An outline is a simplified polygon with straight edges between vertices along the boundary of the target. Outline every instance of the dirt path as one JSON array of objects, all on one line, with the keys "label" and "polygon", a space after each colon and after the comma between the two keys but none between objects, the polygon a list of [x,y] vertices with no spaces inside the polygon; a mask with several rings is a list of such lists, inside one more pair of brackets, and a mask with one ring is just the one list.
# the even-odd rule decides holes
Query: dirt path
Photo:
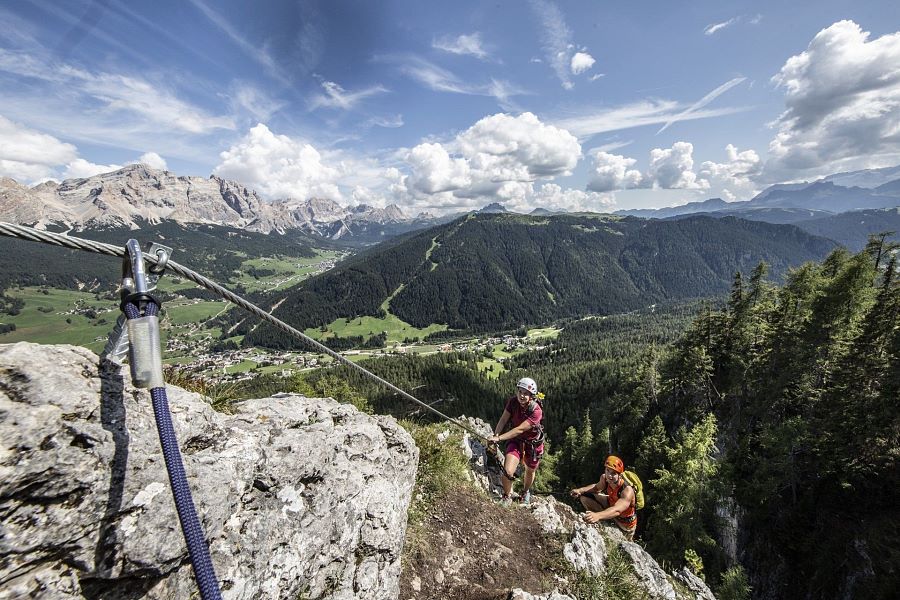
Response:
[{"label": "dirt path", "polygon": [[546,593],[558,586],[555,576],[563,571],[561,541],[545,534],[529,510],[522,506],[503,507],[468,485],[463,484],[438,501],[417,531],[410,531],[400,585],[400,600],[416,599],[421,600],[482,600],[505,599],[512,588],[520,588],[533,593]]}]

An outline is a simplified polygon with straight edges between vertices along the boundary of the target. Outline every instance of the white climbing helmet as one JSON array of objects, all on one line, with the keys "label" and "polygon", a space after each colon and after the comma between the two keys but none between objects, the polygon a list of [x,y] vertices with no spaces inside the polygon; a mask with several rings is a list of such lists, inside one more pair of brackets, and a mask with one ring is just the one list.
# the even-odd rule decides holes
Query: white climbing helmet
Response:
[{"label": "white climbing helmet", "polygon": [[529,392],[531,395],[536,396],[538,392],[537,384],[533,379],[526,377],[519,379],[517,384],[517,388],[522,388]]}]

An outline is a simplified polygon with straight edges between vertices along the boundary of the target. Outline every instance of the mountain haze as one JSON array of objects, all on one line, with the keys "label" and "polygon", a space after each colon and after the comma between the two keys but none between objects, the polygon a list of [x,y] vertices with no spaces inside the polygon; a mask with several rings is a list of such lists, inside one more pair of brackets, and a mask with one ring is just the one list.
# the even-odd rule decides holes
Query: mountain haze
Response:
[{"label": "mountain haze", "polygon": [[[663,218],[700,213],[724,213],[751,219],[772,222],[792,222],[803,219],[787,216],[791,213],[804,218],[814,218],[857,210],[891,208],[900,205],[900,166],[888,168],[833,174],[813,182],[778,184],[770,186],[748,201],[727,202],[719,198],[689,203],[679,206],[656,209],[638,209],[617,211],[616,214],[655,218]],[[788,214],[778,209],[786,209]]]}]

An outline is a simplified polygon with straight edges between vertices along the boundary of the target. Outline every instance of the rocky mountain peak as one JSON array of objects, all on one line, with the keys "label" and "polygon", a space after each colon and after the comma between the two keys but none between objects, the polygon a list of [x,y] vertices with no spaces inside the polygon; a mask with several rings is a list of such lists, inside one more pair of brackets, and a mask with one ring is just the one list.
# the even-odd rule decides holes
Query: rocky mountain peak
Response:
[{"label": "rocky mountain peak", "polygon": [[502,204],[495,202],[487,205],[482,208],[477,212],[486,213],[504,213],[509,212]]},{"label": "rocky mountain peak", "polygon": [[385,215],[387,219],[397,221],[401,221],[406,219],[406,216],[398,205],[394,204],[389,204],[384,210]]},{"label": "rocky mountain peak", "polygon": [[184,224],[212,224],[265,233],[299,229],[308,233],[333,239],[362,237],[362,242],[383,240],[386,233],[404,232],[417,227],[414,221],[407,218],[397,205],[390,205],[383,209],[364,204],[347,208],[330,198],[264,200],[256,191],[239,182],[212,175],[207,178],[192,176],[178,176],[168,171],[154,169],[142,164],[131,164],[115,171],[84,178],[73,178],[59,184],[48,182],[30,189],[9,178],[0,179],[0,219],[42,228],[52,224],[63,225],[77,230],[98,226],[102,227],[121,226],[138,229],[145,223],[157,223],[168,220]]},{"label": "rocky mountain peak", "polygon": [[11,189],[28,189],[23,186],[13,179],[6,177],[0,177],[0,190]]}]

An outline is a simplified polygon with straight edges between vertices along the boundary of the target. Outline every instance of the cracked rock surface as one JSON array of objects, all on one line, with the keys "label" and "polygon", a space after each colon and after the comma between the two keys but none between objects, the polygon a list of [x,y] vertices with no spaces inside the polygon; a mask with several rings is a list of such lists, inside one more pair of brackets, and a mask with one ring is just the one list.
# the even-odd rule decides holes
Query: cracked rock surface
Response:
[{"label": "cracked rock surface", "polygon": [[[364,415],[348,404],[287,394],[239,403],[233,416],[214,412],[200,395],[167,385],[169,403],[190,486],[225,598],[396,598],[407,511],[419,456],[411,437],[390,417]],[[127,371],[103,363],[92,352],[78,347],[37,345],[24,342],[0,347],[0,599],[26,597],[61,598],[189,598],[197,592],[170,490],[148,391],[132,388]]]}]

